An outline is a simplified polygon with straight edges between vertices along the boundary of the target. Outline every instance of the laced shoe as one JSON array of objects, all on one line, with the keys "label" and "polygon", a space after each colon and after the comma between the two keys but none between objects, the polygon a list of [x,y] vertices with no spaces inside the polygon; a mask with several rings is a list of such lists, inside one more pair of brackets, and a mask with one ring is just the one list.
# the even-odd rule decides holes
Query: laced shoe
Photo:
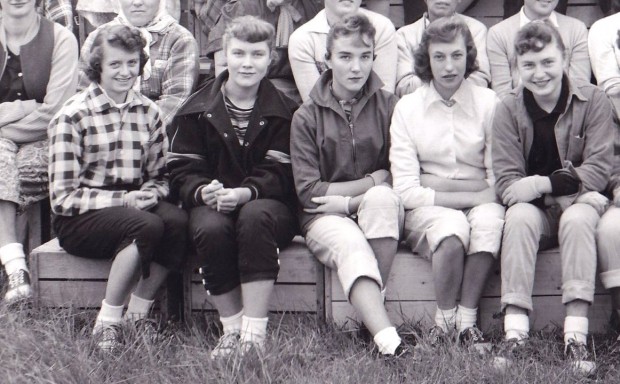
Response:
[{"label": "laced shoe", "polygon": [[115,353],[121,348],[122,344],[122,329],[120,324],[111,324],[99,328],[93,335],[96,340],[98,348],[102,351],[108,353]]},{"label": "laced shoe", "polygon": [[506,340],[502,340],[493,350],[494,355],[492,361],[492,366],[499,371],[506,371],[512,364],[514,360],[519,358],[524,351],[527,339],[523,339],[519,340],[515,338],[513,338]]},{"label": "laced shoe", "polygon": [[223,359],[230,357],[234,352],[239,350],[240,344],[240,334],[237,332],[233,332],[229,333],[226,333],[221,336],[213,350],[211,352],[210,356],[212,360]]},{"label": "laced shoe", "polygon": [[491,352],[492,344],[485,339],[483,334],[481,330],[474,326],[466,328],[466,329],[459,333],[458,338],[459,344],[463,346],[476,352],[481,355],[485,355]]},{"label": "laced shoe", "polygon": [[413,349],[407,346],[401,342],[396,349],[393,354],[383,354],[379,352],[376,348],[375,356],[380,359],[385,363],[389,365],[394,364],[400,361],[414,357],[414,353]]},{"label": "laced shoe", "polygon": [[450,338],[448,334],[439,326],[435,325],[429,330],[428,337],[428,341],[429,345],[433,348],[439,348],[447,345]]},{"label": "laced shoe", "polygon": [[586,376],[592,374],[596,369],[596,364],[591,357],[586,345],[573,339],[569,339],[567,344],[565,346],[565,357],[567,361],[569,361],[573,370]]},{"label": "laced shoe", "polygon": [[142,318],[134,322],[134,325],[137,338],[138,338],[149,344],[154,344],[158,341],[160,332],[159,331],[159,327],[156,321],[146,318]]},{"label": "laced shoe", "polygon": [[13,303],[20,300],[28,299],[32,297],[32,289],[30,283],[30,276],[28,272],[22,269],[17,270],[8,276],[8,286],[7,290],[5,294],[5,300],[9,303]]}]

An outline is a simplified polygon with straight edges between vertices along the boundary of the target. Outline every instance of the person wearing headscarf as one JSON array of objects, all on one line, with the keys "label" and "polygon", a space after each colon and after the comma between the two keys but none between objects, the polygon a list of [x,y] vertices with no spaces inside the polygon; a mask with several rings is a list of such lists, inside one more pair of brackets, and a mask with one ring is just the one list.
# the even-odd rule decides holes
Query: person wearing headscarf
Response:
[{"label": "person wearing headscarf", "polygon": [[[164,126],[168,125],[172,120],[182,104],[192,92],[198,73],[198,67],[199,49],[196,41],[192,34],[178,23],[166,10],[166,0],[119,0],[119,15],[109,23],[125,25],[138,28],[146,42],[145,52],[149,57],[139,81],[135,83],[134,88],[155,102],[161,110]],[[86,88],[90,83],[84,69],[89,57],[92,44],[101,26],[89,35],[81,48],[79,84],[78,90]]]}]

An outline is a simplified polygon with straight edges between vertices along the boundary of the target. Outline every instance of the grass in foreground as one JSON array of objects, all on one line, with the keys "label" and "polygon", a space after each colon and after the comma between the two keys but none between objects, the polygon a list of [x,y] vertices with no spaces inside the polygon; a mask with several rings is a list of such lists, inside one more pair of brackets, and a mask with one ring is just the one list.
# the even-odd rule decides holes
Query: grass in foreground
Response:
[{"label": "grass in foreground", "polygon": [[[90,334],[95,312],[71,310],[10,310],[0,304],[0,383],[297,383],[568,383],[587,382],[620,383],[620,358],[610,354],[611,337],[607,335],[595,336],[597,372],[593,378],[587,379],[573,373],[563,359],[561,332],[554,330],[541,332],[533,336],[529,347],[531,358],[517,361],[505,372],[499,372],[491,368],[488,360],[455,348],[427,351],[412,358],[387,363],[373,356],[372,350],[356,333],[317,323],[316,318],[306,315],[275,315],[270,318],[270,341],[264,353],[241,358],[236,356],[225,362],[214,362],[209,359],[209,353],[220,335],[213,317],[194,319],[191,325],[173,324],[168,328],[167,337],[153,346],[136,341],[127,345],[116,356],[104,355],[95,350]],[[398,331],[407,336],[419,330],[416,324],[406,324]]]}]

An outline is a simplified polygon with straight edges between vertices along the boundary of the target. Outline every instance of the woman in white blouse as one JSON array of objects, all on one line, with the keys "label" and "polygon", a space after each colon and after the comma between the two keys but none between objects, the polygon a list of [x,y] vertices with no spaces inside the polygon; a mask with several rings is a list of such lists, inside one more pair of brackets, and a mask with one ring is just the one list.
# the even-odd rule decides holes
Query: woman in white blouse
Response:
[{"label": "woman in white blouse", "polygon": [[[425,84],[413,93],[403,97],[396,106],[392,120],[390,158],[394,189],[401,195],[406,211],[405,240],[413,250],[431,260],[437,304],[435,324],[430,333],[430,344],[439,346],[458,331],[459,342],[477,348],[488,348],[480,331],[475,327],[478,303],[489,272],[499,251],[505,210],[497,201],[491,164],[491,128],[497,97],[493,91],[463,80],[476,69],[476,48],[466,24],[460,18],[441,18],[431,23],[424,33],[419,47],[415,53],[415,71]],[[457,308],[459,291],[461,300]]]}]

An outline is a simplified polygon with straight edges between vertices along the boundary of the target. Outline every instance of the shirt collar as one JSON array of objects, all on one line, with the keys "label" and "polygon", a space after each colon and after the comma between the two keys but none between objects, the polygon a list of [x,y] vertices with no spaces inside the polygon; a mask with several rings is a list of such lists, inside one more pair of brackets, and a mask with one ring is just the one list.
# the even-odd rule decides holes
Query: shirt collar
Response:
[{"label": "shirt collar", "polygon": [[130,88],[125,102],[121,104],[118,104],[111,99],[105,91],[97,82],[93,81],[89,86],[88,91],[90,95],[91,102],[94,103],[92,107],[94,111],[99,113],[114,107],[119,109],[123,109],[125,108],[144,104],[138,95]]},{"label": "shirt collar", "polygon": [[[474,113],[474,102],[470,83],[466,80],[464,80],[459,88],[450,99],[455,102],[452,108],[460,108],[467,116],[473,117]],[[445,104],[443,99],[434,86],[433,80],[429,85],[429,92],[424,100],[424,110],[427,111],[433,105],[438,103],[441,104]]]},{"label": "shirt collar", "polygon": [[[524,7],[522,7],[519,13],[520,17],[520,28],[532,21],[526,15],[524,11]],[[559,27],[557,19],[557,15],[555,11],[552,11],[551,15],[546,19],[544,20],[549,20],[552,25],[559,29]]]}]

